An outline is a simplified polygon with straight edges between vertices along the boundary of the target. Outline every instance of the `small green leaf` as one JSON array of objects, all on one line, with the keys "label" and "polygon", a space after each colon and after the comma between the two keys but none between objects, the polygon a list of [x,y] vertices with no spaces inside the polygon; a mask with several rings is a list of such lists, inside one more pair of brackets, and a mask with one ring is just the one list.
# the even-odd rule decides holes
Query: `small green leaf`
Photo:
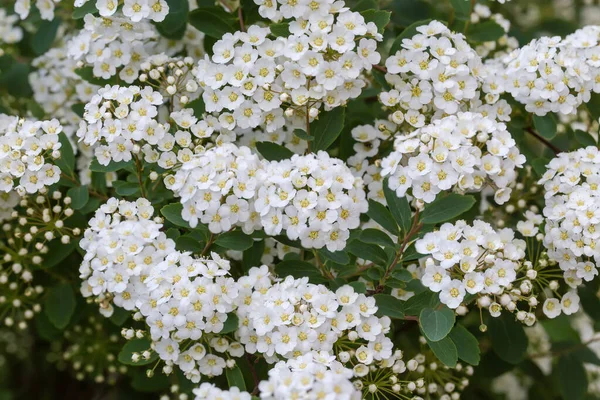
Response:
[{"label": "small green leaf", "polygon": [[247,271],[253,267],[258,267],[262,265],[261,259],[264,253],[265,243],[264,239],[259,241],[255,241],[254,244],[243,252],[243,263],[245,271]]},{"label": "small green leaf", "polygon": [[238,387],[242,391],[246,391],[246,387],[243,375],[241,370],[236,363],[233,368],[226,368],[226,376],[229,387]]},{"label": "small green leaf", "polygon": [[523,360],[527,351],[528,339],[524,331],[522,324],[516,321],[513,315],[505,312],[498,317],[488,317],[487,322],[488,330],[492,345],[492,348],[499,358],[511,364],[516,364]]},{"label": "small green leaf", "polygon": [[560,357],[553,374],[558,383],[558,387],[563,399],[574,400],[584,399],[588,386],[587,372],[582,362],[576,357],[570,354],[567,354]]},{"label": "small green leaf", "polygon": [[432,342],[427,340],[429,346],[437,358],[445,365],[452,368],[455,367],[458,361],[458,352],[455,344],[449,337],[445,337],[445,338],[441,340],[436,342]]},{"label": "small green leaf", "polygon": [[394,248],[396,246],[392,240],[387,234],[382,231],[377,229],[370,228],[362,231],[360,237],[360,241],[367,243],[379,245],[386,247]]},{"label": "small green leaf", "polygon": [[227,314],[227,318],[225,322],[224,323],[223,329],[218,333],[223,334],[231,333],[237,330],[239,326],[239,319],[237,315],[233,312]]},{"label": "small green leaf", "polygon": [[294,129],[294,135],[299,138],[303,140],[310,141],[314,141],[314,137],[310,136],[302,129]]},{"label": "small green leaf", "polygon": [[69,140],[63,131],[59,135],[59,141],[61,145],[60,151],[61,155],[59,159],[55,160],[55,164],[59,167],[62,173],[70,177],[74,177],[75,163],[75,158],[73,148]]},{"label": "small green leaf", "polygon": [[98,11],[95,5],[96,1],[89,0],[80,7],[76,7],[73,11],[72,18],[75,19],[81,19],[85,17],[85,15],[90,14],[94,14],[98,12]]},{"label": "small green leaf", "polygon": [[[138,366],[147,365],[152,363],[158,358],[158,354],[156,352],[152,352],[151,356],[147,360],[141,357],[141,353],[147,350],[151,350],[151,342],[146,338],[137,338],[129,341],[125,344],[121,350],[118,355],[118,359],[122,364],[129,365]],[[139,361],[137,362],[132,361],[132,357],[133,353],[139,353],[140,355]]]},{"label": "small green leaf", "polygon": [[170,204],[165,206],[161,208],[160,213],[170,222],[177,226],[188,228],[190,227],[188,222],[184,220],[181,215],[182,214],[183,206],[179,203]]},{"label": "small green leaf", "polygon": [[270,142],[257,142],[256,147],[258,151],[266,160],[271,161],[278,161],[286,159],[290,159],[294,154],[292,151],[276,143]]},{"label": "small green leaf", "polygon": [[387,11],[375,10],[367,10],[359,13],[365,18],[365,22],[373,22],[377,26],[379,34],[383,34],[383,33],[390,20],[391,16],[391,12]]},{"label": "small green leaf", "polygon": [[405,234],[410,230],[412,223],[412,212],[408,201],[406,197],[398,198],[395,192],[390,189],[388,185],[388,177],[384,181],[383,187],[384,193],[388,207],[395,220]]},{"label": "small green leaf", "polygon": [[187,235],[183,235],[185,236],[180,236],[175,240],[177,249],[181,251],[188,251],[193,253],[200,254],[204,248],[204,245],[196,239]]},{"label": "small green leaf", "polygon": [[191,108],[193,111],[194,116],[198,117],[196,118],[201,118],[205,111],[205,103],[202,96],[201,96],[185,105],[185,108]]},{"label": "small green leaf", "polygon": [[297,279],[308,277],[310,282],[317,284],[326,282],[326,279],[321,274],[317,267],[307,262],[298,260],[287,260],[279,263],[275,266],[275,272],[281,277],[291,276]]},{"label": "small green leaf", "polygon": [[581,145],[586,146],[596,146],[596,142],[594,138],[587,132],[580,130],[575,130],[574,134],[576,139]]},{"label": "small green leaf", "polygon": [[470,18],[471,10],[471,0],[450,0],[451,3],[454,10],[456,19],[463,20],[467,20]]},{"label": "small green leaf", "polygon": [[378,309],[378,315],[385,316],[392,318],[405,319],[404,306],[404,302],[398,299],[393,296],[386,294],[375,294],[373,297],[375,298]]},{"label": "small green leaf", "polygon": [[252,246],[254,242],[251,237],[240,230],[235,230],[233,231],[227,232],[220,234],[217,238],[215,242],[218,245],[228,249],[240,251],[244,251]]},{"label": "small green leaf", "polygon": [[539,134],[545,138],[550,140],[556,136],[557,130],[557,125],[556,120],[553,114],[549,113],[544,116],[540,116],[536,115],[533,116],[533,120],[535,128]]},{"label": "small green leaf", "polygon": [[162,36],[171,39],[182,39],[186,29],[189,10],[189,4],[188,0],[166,0],[169,7],[169,11],[164,20],[155,24],[157,29]]},{"label": "small green leaf", "polygon": [[430,291],[426,290],[417,294],[408,299],[405,303],[404,311],[406,315],[416,316],[420,315],[421,310],[425,308],[437,308],[440,303],[438,294]]},{"label": "small green leaf", "polygon": [[462,324],[457,323],[451,331],[449,335],[450,338],[454,343],[457,349],[458,357],[462,360],[474,366],[478,365],[480,360],[480,353],[479,342]]},{"label": "small green leaf", "polygon": [[354,240],[347,248],[348,252],[360,258],[367,260],[372,261],[377,264],[382,265],[387,264],[387,255],[378,245],[370,244]]},{"label": "small green leaf", "polygon": [[462,195],[454,193],[450,193],[449,195],[437,199],[426,206],[421,216],[421,221],[426,224],[435,224],[447,221],[455,218],[467,211],[470,210],[475,203],[475,198],[470,195]]},{"label": "small green leaf", "polygon": [[79,186],[71,188],[67,191],[67,196],[71,197],[71,206],[74,210],[78,210],[84,207],[87,203],[89,199],[89,191],[87,185],[82,185],[84,186]]},{"label": "small green leaf", "polygon": [[289,23],[283,22],[285,23],[280,23],[270,24],[269,27],[272,34],[276,37],[288,37],[290,34],[289,27]]},{"label": "small green leaf", "polygon": [[121,326],[131,317],[131,313],[128,311],[122,308],[115,306],[114,305],[114,310],[112,315],[109,318],[110,321],[117,326]]},{"label": "small green leaf", "polygon": [[123,169],[131,165],[132,165],[132,161],[111,162],[107,165],[101,165],[95,157],[91,162],[90,166],[90,170],[94,172],[115,172],[119,170]]},{"label": "small green leaf", "polygon": [[41,21],[35,34],[31,36],[31,40],[30,44],[33,51],[38,55],[42,55],[51,48],[53,42],[56,37],[58,29],[62,21],[59,17],[55,17],[52,21]]},{"label": "small green leaf", "polygon": [[331,146],[340,134],[344,125],[345,111],[345,107],[337,107],[330,111],[324,112],[320,114],[317,120],[313,121],[310,125],[310,135],[315,138],[311,149],[315,152],[319,150],[325,150]]},{"label": "small green leaf", "polygon": [[411,38],[418,33],[417,29],[418,27],[427,25],[433,20],[429,19],[422,20],[417,21],[405,28],[397,37],[394,41],[390,50],[390,54],[393,55],[398,51],[402,49],[402,40]]},{"label": "small green leaf", "polygon": [[468,31],[467,38],[472,41],[479,42],[483,42],[494,41],[502,37],[505,33],[504,29],[498,24],[495,21],[489,20],[484,22],[473,25]]},{"label": "small green leaf", "polygon": [[455,320],[454,311],[445,306],[440,309],[425,308],[420,312],[419,323],[424,335],[429,341],[434,342],[440,341],[448,335],[454,326]]},{"label": "small green leaf", "polygon": [[399,237],[400,232],[394,218],[389,210],[385,206],[380,203],[373,200],[369,200],[369,208],[367,214],[370,218],[379,224],[385,229],[392,234]]},{"label": "small green leaf", "polygon": [[317,251],[317,252],[321,257],[325,259],[330,260],[338,264],[347,265],[350,261],[350,257],[346,252],[342,251],[338,251],[332,252],[324,248]]},{"label": "small green leaf", "polygon": [[224,34],[230,32],[230,33],[234,32],[233,20],[235,20],[234,16],[232,20],[232,15],[227,14],[222,8],[216,7],[206,7],[202,8],[197,8],[189,13],[189,23],[197,29],[210,37],[217,39],[221,39]]},{"label": "small green leaf", "polygon": [[65,283],[52,287],[48,292],[44,304],[44,308],[46,315],[52,324],[57,328],[62,330],[68,326],[76,306],[76,301],[74,292],[70,284]]},{"label": "small green leaf", "polygon": [[117,194],[121,196],[131,196],[140,193],[140,188],[139,183],[134,182],[114,181],[113,186]]}]

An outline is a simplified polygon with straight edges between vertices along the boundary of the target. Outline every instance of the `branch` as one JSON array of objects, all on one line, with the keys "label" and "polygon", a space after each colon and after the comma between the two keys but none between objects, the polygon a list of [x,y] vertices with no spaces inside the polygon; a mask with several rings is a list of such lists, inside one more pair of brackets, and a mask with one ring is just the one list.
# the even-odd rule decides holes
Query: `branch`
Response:
[{"label": "branch", "polygon": [[543,137],[532,128],[528,127],[527,129],[526,127],[526,133],[527,132],[534,136],[537,140],[541,142],[552,150],[556,154],[558,154],[562,152],[562,150]]}]

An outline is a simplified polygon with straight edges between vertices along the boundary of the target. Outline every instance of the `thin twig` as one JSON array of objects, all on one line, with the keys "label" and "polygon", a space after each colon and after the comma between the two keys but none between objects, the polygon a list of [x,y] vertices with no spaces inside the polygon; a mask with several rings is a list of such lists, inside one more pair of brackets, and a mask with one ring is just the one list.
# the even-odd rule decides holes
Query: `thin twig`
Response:
[{"label": "thin twig", "polygon": [[242,32],[246,32],[245,26],[244,24],[242,8],[241,3],[240,6],[238,8],[238,16],[240,24],[240,29]]},{"label": "thin twig", "polygon": [[374,63],[373,68],[380,71],[384,73],[387,73],[388,72],[386,68],[386,67],[378,65],[379,64],[375,64]]},{"label": "thin twig", "polygon": [[558,154],[562,152],[562,150],[543,137],[532,128],[529,127],[525,130],[533,136],[538,140],[551,149],[556,154]]},{"label": "thin twig", "polygon": [[570,353],[570,352],[578,350],[586,347],[590,344],[595,342],[600,341],[600,336],[595,337],[591,338],[585,342],[581,343],[568,347],[560,349],[553,351],[552,350],[545,352],[531,354],[528,358],[532,359],[545,357],[548,356],[558,356]]}]

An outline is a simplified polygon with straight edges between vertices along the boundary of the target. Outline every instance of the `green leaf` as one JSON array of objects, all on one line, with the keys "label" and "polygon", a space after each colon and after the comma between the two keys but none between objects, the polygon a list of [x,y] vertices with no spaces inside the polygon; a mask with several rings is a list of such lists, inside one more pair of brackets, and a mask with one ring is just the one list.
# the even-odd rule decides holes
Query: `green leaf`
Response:
[{"label": "green leaf", "polygon": [[589,112],[593,119],[597,120],[600,119],[600,93],[596,93],[592,92],[588,103],[586,103],[586,106]]},{"label": "green leaf", "polygon": [[241,370],[236,363],[233,368],[226,368],[226,376],[229,388],[234,387],[238,387],[242,391],[246,391],[246,387],[243,375]]},{"label": "green leaf", "polygon": [[360,258],[371,261],[377,264],[383,265],[387,264],[387,256],[385,252],[379,246],[358,241],[354,240],[347,248],[350,253]]},{"label": "green leaf", "polygon": [[112,315],[109,318],[110,321],[117,326],[121,326],[130,318],[131,314],[130,312],[124,309],[117,306],[114,306],[114,310]]},{"label": "green leaf", "polygon": [[365,18],[365,22],[373,22],[377,26],[379,34],[383,34],[383,33],[390,20],[391,16],[391,12],[387,11],[375,10],[367,10],[359,13]]},{"label": "green leaf", "polygon": [[402,42],[404,39],[408,39],[419,33],[417,30],[418,27],[423,26],[428,24],[433,20],[429,19],[417,21],[405,28],[397,37],[394,41],[391,47],[390,51],[390,55],[394,55],[398,51],[402,49]]},{"label": "green leaf", "polygon": [[557,130],[557,125],[556,120],[553,114],[549,113],[544,116],[533,115],[533,121],[535,128],[539,134],[545,138],[550,140],[556,136]]},{"label": "green leaf", "polygon": [[271,161],[278,161],[286,159],[290,159],[294,154],[292,151],[276,143],[270,142],[257,142],[256,147],[258,151],[266,160]]},{"label": "green leaf", "polygon": [[233,25],[232,16],[226,13],[222,8],[216,7],[207,7],[203,8],[197,8],[189,13],[189,23],[197,29],[209,36],[219,40],[225,33],[232,32],[235,30]]},{"label": "green leaf", "polygon": [[587,372],[582,362],[577,357],[567,354],[560,357],[553,374],[558,383],[558,387],[563,399],[574,400],[584,399],[588,386]]},{"label": "green leaf", "polygon": [[321,257],[339,264],[345,265],[350,262],[350,257],[346,252],[342,251],[338,251],[332,252],[325,248],[320,249],[316,251]]},{"label": "green leaf", "polygon": [[191,251],[189,252],[200,254],[204,248],[204,245],[196,239],[187,235],[183,235],[185,236],[180,236],[175,240],[177,249],[181,251]]},{"label": "green leaf", "polygon": [[[158,358],[158,354],[156,352],[152,352],[150,358],[147,360],[141,357],[141,353],[147,350],[151,350],[151,342],[146,338],[137,338],[129,341],[125,344],[121,350],[118,355],[118,359],[122,364],[129,365],[138,366],[147,365],[152,363]],[[140,357],[138,362],[132,361],[132,357],[133,353],[140,353]]]},{"label": "green leaf", "polygon": [[78,7],[74,8],[72,16],[73,19],[81,19],[85,17],[85,15],[90,14],[94,14],[98,12],[98,11],[95,5],[96,1],[89,0],[80,7]]},{"label": "green leaf", "polygon": [[366,293],[366,284],[363,282],[357,281],[352,282],[348,283],[349,286],[353,287],[356,292],[359,293]]},{"label": "green leaf", "polygon": [[169,39],[182,39],[186,29],[189,10],[189,4],[188,0],[166,0],[169,7],[169,11],[164,20],[155,24],[160,34]]},{"label": "green leaf", "polygon": [[424,335],[429,341],[434,342],[439,341],[447,336],[453,328],[455,321],[455,316],[453,311],[445,306],[440,309],[425,308],[420,312],[419,319],[419,323]]},{"label": "green leaf", "polygon": [[310,136],[302,129],[294,129],[294,135],[299,138],[303,140],[310,141],[314,141],[314,137]]},{"label": "green leaf", "polygon": [[440,303],[438,294],[430,291],[431,290],[426,290],[417,294],[408,299],[405,303],[404,311],[406,315],[415,316],[420,315],[421,310],[425,308],[437,308]]},{"label": "green leaf", "polygon": [[288,260],[278,263],[275,267],[275,271],[280,277],[284,278],[287,276],[291,276],[297,279],[305,277],[308,277],[310,282],[316,284],[323,283],[327,281],[321,274],[317,267],[307,262],[298,260]]},{"label": "green leaf", "polygon": [[30,43],[32,49],[37,55],[41,55],[48,51],[51,47],[53,42],[56,37],[58,29],[62,21],[59,17],[55,17],[52,21],[41,21],[35,34],[31,36]]},{"label": "green leaf", "polygon": [[251,237],[240,230],[235,230],[233,231],[227,232],[220,234],[217,238],[215,242],[218,245],[228,249],[240,251],[243,251],[253,246],[254,241]]},{"label": "green leaf", "polygon": [[470,19],[471,9],[471,0],[450,0],[451,3],[454,10],[455,15],[456,19],[462,20],[466,20]]},{"label": "green leaf", "polygon": [[437,199],[426,206],[421,216],[421,221],[426,224],[435,224],[447,221],[455,218],[467,211],[470,210],[475,203],[475,198],[470,195],[462,195],[454,193],[450,193],[449,195]]},{"label": "green leaf", "polygon": [[457,349],[458,357],[462,360],[474,366],[478,365],[480,360],[480,353],[479,342],[462,324],[457,323],[451,331],[449,335],[450,338],[454,343]]},{"label": "green leaf", "polygon": [[84,207],[87,203],[89,199],[89,191],[87,185],[82,185],[84,186],[79,186],[71,188],[67,191],[67,196],[71,197],[71,206],[74,210],[78,210]]},{"label": "green leaf", "polygon": [[70,177],[74,177],[75,163],[75,158],[73,148],[69,140],[63,131],[59,135],[59,141],[61,144],[61,150],[60,148],[61,155],[59,159],[55,160],[55,164],[60,168],[61,172]]},{"label": "green leaf", "polygon": [[455,367],[458,361],[458,351],[456,345],[448,336],[440,341],[434,342],[427,340],[429,346],[437,358],[445,365],[452,368]]},{"label": "green leaf", "polygon": [[513,315],[506,312],[495,318],[488,315],[487,322],[488,330],[492,345],[492,348],[499,358],[511,364],[516,364],[523,360],[527,351],[528,339],[524,331],[522,324],[516,321]]},{"label": "green leaf", "polygon": [[376,0],[362,0],[359,2],[354,6],[352,8],[353,11],[356,12],[366,11],[372,9],[377,9],[378,5]]},{"label": "green leaf", "polygon": [[378,315],[384,315],[392,318],[405,319],[404,306],[404,302],[391,295],[385,294],[375,294],[373,297],[375,298],[378,309]]},{"label": "green leaf", "polygon": [[80,76],[84,80],[95,85],[104,86],[107,84],[112,85],[117,83],[117,80],[114,76],[110,79],[106,79],[95,77],[93,73],[93,67],[82,67],[84,68],[75,69],[75,73]]},{"label": "green leaf", "polygon": [[200,119],[205,112],[205,103],[202,96],[201,96],[185,105],[185,108],[191,108],[193,111],[194,116],[195,116]]},{"label": "green leaf", "polygon": [[310,134],[315,138],[312,147],[312,151],[325,150],[331,146],[340,134],[344,126],[345,110],[343,107],[337,107],[330,111],[321,113],[318,119],[314,121],[310,124]]},{"label": "green leaf", "polygon": [[264,253],[265,243],[264,239],[259,241],[255,241],[254,244],[243,252],[243,263],[245,271],[247,271],[253,267],[258,267],[262,265],[261,259]]},{"label": "green leaf", "polygon": [[66,245],[57,240],[48,243],[48,252],[43,255],[43,262],[41,266],[44,270],[45,269],[51,268],[57,265],[65,259],[75,250],[76,246],[75,241],[72,241],[67,244]]},{"label": "green leaf", "polygon": [[135,182],[114,181],[113,186],[117,194],[121,196],[131,196],[140,193],[140,188],[139,183]]},{"label": "green leaf", "polygon": [[589,286],[591,284],[587,284],[579,287],[578,292],[583,310],[595,321],[600,321],[600,300],[597,295],[597,290]]},{"label": "green leaf", "polygon": [[370,228],[362,231],[360,237],[360,241],[367,243],[379,245],[386,247],[394,248],[395,244],[389,236],[384,232],[377,229]]},{"label": "green leaf", "polygon": [[165,206],[161,208],[160,212],[168,221],[177,226],[188,228],[190,227],[188,222],[184,220],[181,216],[182,211],[184,207],[179,203],[170,204]]},{"label": "green leaf", "polygon": [[115,172],[119,170],[123,169],[131,165],[132,165],[132,161],[128,161],[112,162],[105,166],[100,164],[95,157],[90,164],[90,170],[94,172]]},{"label": "green leaf", "polygon": [[467,34],[467,38],[472,41],[479,42],[483,42],[494,41],[502,37],[505,33],[504,29],[498,24],[491,20],[489,20],[484,22],[472,25]]},{"label": "green leaf", "polygon": [[270,24],[269,27],[272,34],[276,37],[288,37],[290,34],[289,27],[289,23],[283,22],[285,23],[280,23]]},{"label": "green leaf", "polygon": [[231,333],[237,330],[239,326],[239,319],[237,315],[233,312],[227,314],[227,318],[225,322],[224,323],[223,329],[218,333],[223,334]]},{"label": "green leaf", "polygon": [[547,158],[539,158],[534,160],[530,163],[534,171],[540,176],[542,176],[545,172],[547,168],[546,169],[546,165],[551,161]]},{"label": "green leaf", "polygon": [[388,207],[395,220],[405,234],[409,231],[412,225],[412,212],[408,201],[406,197],[399,198],[394,191],[389,188],[388,183],[388,177],[384,181],[383,187],[384,193]]},{"label": "green leaf", "polygon": [[367,214],[370,218],[379,224],[385,229],[396,236],[399,236],[400,232],[394,218],[389,210],[385,206],[380,203],[373,200],[369,200],[369,208]]},{"label": "green leaf", "polygon": [[53,287],[48,292],[44,304],[44,310],[51,323],[58,329],[63,330],[69,323],[75,309],[76,301],[74,292],[70,284],[66,283],[63,283]]},{"label": "green leaf", "polygon": [[[10,94],[18,98],[30,97],[33,93],[29,81],[29,75],[31,71],[31,68],[28,64],[19,62],[12,62],[7,67],[2,69],[0,76],[0,88],[5,88],[8,92]],[[11,57],[5,56],[7,58],[12,59]]]},{"label": "green leaf", "polygon": [[84,113],[85,109],[85,104],[83,103],[76,103],[71,106],[71,110],[81,118],[83,118]]},{"label": "green leaf", "polygon": [[574,134],[576,139],[581,145],[586,146],[596,146],[596,142],[594,138],[587,132],[580,130],[575,130]]}]

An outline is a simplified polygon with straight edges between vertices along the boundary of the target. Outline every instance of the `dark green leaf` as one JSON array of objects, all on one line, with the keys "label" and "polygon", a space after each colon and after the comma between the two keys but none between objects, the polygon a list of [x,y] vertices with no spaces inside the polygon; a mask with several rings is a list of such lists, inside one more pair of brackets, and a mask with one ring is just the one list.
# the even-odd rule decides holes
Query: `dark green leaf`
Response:
[{"label": "dark green leaf", "polygon": [[202,96],[201,96],[185,105],[185,108],[191,108],[193,111],[194,116],[195,116],[200,119],[204,113],[205,111],[205,103]]},{"label": "dark green leaf", "polygon": [[[18,98],[30,97],[33,93],[29,82],[29,75],[31,71],[31,67],[25,63],[11,61],[7,66],[2,68],[0,76],[0,88],[5,88],[8,92],[10,94]],[[8,59],[13,60],[11,57],[4,56],[4,60]]]},{"label": "dark green leaf", "polygon": [[281,277],[291,276],[297,279],[305,277],[308,277],[310,282],[317,284],[326,282],[326,279],[321,274],[317,267],[307,262],[298,260],[288,260],[278,263],[275,267],[275,272]]},{"label": "dark green leaf", "polygon": [[74,292],[70,284],[66,283],[62,283],[49,289],[44,302],[44,310],[51,323],[57,328],[61,330],[67,327],[70,321],[76,306],[76,301]]},{"label": "dark green leaf", "polygon": [[59,140],[61,144],[61,150],[60,148],[61,155],[59,159],[55,160],[55,164],[59,167],[62,173],[70,177],[74,177],[75,163],[75,158],[72,145],[67,137],[63,131],[59,135]]},{"label": "dark green leaf", "polygon": [[317,252],[321,257],[334,262],[340,264],[344,265],[349,263],[350,262],[350,258],[348,254],[346,252],[342,251],[338,251],[332,252],[324,248],[317,251]]},{"label": "dark green leaf", "polygon": [[357,12],[365,11],[378,8],[378,5],[376,0],[360,0],[353,8],[352,6],[352,11]]},{"label": "dark green leaf", "polygon": [[337,107],[330,111],[322,112],[317,119],[310,124],[310,135],[315,138],[312,147],[312,151],[325,150],[334,142],[341,132],[344,125],[345,111],[345,107]]},{"label": "dark green leaf", "polygon": [[61,23],[61,19],[59,17],[55,17],[52,21],[41,21],[38,26],[36,33],[32,36],[30,44],[33,51],[38,55],[43,54],[50,49],[55,38],[59,27]]},{"label": "dark green leaf", "polygon": [[498,24],[495,21],[489,20],[484,22],[473,25],[468,31],[467,38],[472,41],[479,42],[495,41],[504,35],[505,33],[504,29]]},{"label": "dark green leaf", "polygon": [[114,181],[113,186],[117,194],[121,196],[131,196],[140,193],[140,188],[139,183],[135,182]]},{"label": "dark green leaf", "polygon": [[61,241],[56,240],[49,243],[48,246],[48,252],[44,254],[43,259],[42,268],[46,269],[51,268],[57,265],[65,259],[75,250],[76,246],[75,242],[72,241],[65,245],[60,242]]},{"label": "dark green leaf", "polygon": [[467,20],[470,18],[471,10],[471,0],[450,0],[451,3],[454,9],[455,17],[460,20]]},{"label": "dark green leaf", "polygon": [[367,243],[380,245],[386,247],[394,248],[396,246],[392,240],[387,234],[382,231],[377,229],[370,228],[362,231],[360,237],[360,241]]},{"label": "dark green leaf", "polygon": [[488,330],[494,352],[503,360],[512,364],[516,364],[523,360],[527,351],[528,339],[524,331],[522,324],[516,321],[514,316],[510,313],[504,312],[500,316],[495,318],[490,316],[487,319]]},{"label": "dark green leaf", "polygon": [[438,307],[440,303],[438,294],[430,291],[426,290],[422,292],[415,295],[408,299],[405,303],[404,311],[406,315],[416,316],[420,315],[421,310],[428,307],[430,308],[434,308]]},{"label": "dark green leaf", "polygon": [[254,241],[250,236],[239,230],[235,230],[233,231],[227,232],[220,234],[217,238],[215,242],[218,245],[231,250],[243,251],[249,248],[253,245]]},{"label": "dark green leaf", "polygon": [[114,310],[112,315],[109,318],[110,321],[117,326],[121,326],[128,320],[131,315],[132,314],[128,311],[122,308],[115,306],[114,305]]},{"label": "dark green leaf", "polygon": [[451,220],[472,208],[475,203],[475,198],[470,195],[462,195],[454,193],[450,193],[449,195],[437,199],[425,207],[421,217],[421,221],[426,224],[435,224]]},{"label": "dark green leaf", "polygon": [[181,251],[188,251],[194,253],[200,254],[203,250],[205,246],[200,242],[192,237],[187,235],[183,235],[185,236],[180,236],[175,240],[177,249]]},{"label": "dark green leaf", "polygon": [[259,241],[254,241],[254,244],[249,248],[243,252],[243,264],[246,272],[253,267],[258,267],[262,265],[261,259],[264,253],[265,245],[264,239]]},{"label": "dark green leaf", "polygon": [[294,135],[303,140],[310,141],[314,141],[314,137],[308,135],[304,130],[300,129],[295,129],[294,131]]},{"label": "dark green leaf", "polygon": [[587,132],[580,130],[575,130],[575,137],[576,139],[581,145],[586,146],[596,146],[596,142],[594,138]]},{"label": "dark green leaf", "polygon": [[554,115],[549,113],[544,116],[540,116],[536,115],[533,116],[533,120],[535,128],[540,135],[547,139],[552,139],[556,136],[557,130],[557,124]]},{"label": "dark green leaf", "polygon": [[478,365],[480,360],[480,353],[479,342],[462,324],[457,323],[451,331],[449,335],[450,338],[454,343],[457,349],[458,357],[462,360],[474,366]]},{"label": "dark green leaf", "polygon": [[239,326],[239,319],[237,315],[233,312],[227,314],[227,318],[225,322],[224,321],[224,325],[223,329],[218,333],[223,334],[231,333],[237,330]]},{"label": "dark green leaf", "polygon": [[234,387],[238,387],[242,391],[246,391],[246,387],[243,375],[241,370],[237,364],[232,368],[226,368],[226,375],[227,381],[229,388]]},{"label": "dark green leaf", "polygon": [[110,162],[107,166],[99,164],[95,157],[90,164],[90,170],[94,172],[114,172],[125,168],[133,164],[131,161]]},{"label": "dark green leaf", "polygon": [[216,7],[207,7],[205,8],[199,8],[194,10],[189,13],[189,23],[200,31],[213,38],[220,39],[226,33],[235,31],[231,18],[232,16],[227,14],[222,8]]},{"label": "dark green leaf", "polygon": [[189,10],[189,4],[188,0],[166,0],[169,7],[169,11],[164,20],[155,24],[157,29],[161,35],[169,39],[182,39],[186,29]]},{"label": "dark green leaf", "polygon": [[[118,355],[118,360],[123,364],[136,366],[147,365],[152,363],[158,358],[158,354],[156,352],[152,352],[151,356],[147,360],[141,357],[141,353],[147,350],[151,351],[151,342],[146,338],[137,338],[129,341],[125,344],[121,350]],[[132,356],[134,352],[140,354],[139,362],[132,361]]]},{"label": "dark green leaf", "polygon": [[371,244],[364,243],[360,241],[353,241],[347,248],[348,252],[360,258],[367,260],[372,261],[377,264],[383,265],[387,264],[387,255],[379,246]]},{"label": "dark green leaf", "polygon": [[189,223],[183,219],[181,215],[183,207],[180,203],[173,203],[175,204],[170,204],[161,208],[160,213],[170,222],[177,226],[189,228]]},{"label": "dark green leaf", "polygon": [[429,341],[436,342],[444,338],[449,334],[455,323],[455,316],[453,311],[444,305],[441,309],[424,308],[420,313],[419,318],[419,323],[424,335]]},{"label": "dark green leaf", "polygon": [[98,11],[95,5],[96,2],[90,0],[85,3],[80,7],[76,7],[73,11],[72,18],[75,19],[81,19],[85,17],[85,15],[90,14],[94,14],[98,12]]},{"label": "dark green leaf", "polygon": [[280,23],[270,24],[269,27],[272,34],[276,37],[288,37],[290,34],[289,27],[289,23],[283,22],[285,23]]},{"label": "dark green leaf", "polygon": [[404,307],[404,302],[398,299],[393,296],[386,294],[376,294],[374,296],[378,309],[378,315],[385,316],[392,318],[405,319],[405,314],[403,309]]},{"label": "dark green leaf", "polygon": [[369,208],[367,214],[373,220],[378,223],[385,229],[392,234],[399,236],[400,232],[394,218],[389,210],[384,206],[380,203],[369,199]]},{"label": "dark green leaf", "polygon": [[390,20],[391,16],[391,12],[387,11],[375,10],[367,10],[359,13],[364,17],[366,22],[373,22],[377,27],[379,33],[383,33]]},{"label": "dark green leaf", "polygon": [[256,147],[258,151],[263,157],[269,161],[278,161],[286,159],[290,159],[294,154],[292,151],[276,143],[270,142],[257,142]]},{"label": "dark green leaf", "polygon": [[410,230],[412,223],[412,214],[410,206],[406,197],[398,198],[395,192],[390,189],[388,185],[388,177],[384,181],[383,188],[388,207],[395,220],[405,234]]},{"label": "dark green leaf", "polygon": [[71,206],[74,210],[78,210],[84,207],[87,203],[89,199],[89,193],[87,185],[79,186],[71,188],[67,191],[67,196],[71,197]]},{"label": "dark green leaf", "polygon": [[563,399],[568,400],[576,400],[583,399],[587,391],[588,385],[587,373],[583,364],[578,358],[572,355],[567,354],[560,357],[554,371],[553,376],[557,379],[558,387]]},{"label": "dark green leaf", "polygon": [[437,358],[445,365],[452,368],[455,367],[458,361],[458,351],[454,342],[449,338],[451,337],[447,337],[439,341],[435,342],[427,341],[429,346]]}]

